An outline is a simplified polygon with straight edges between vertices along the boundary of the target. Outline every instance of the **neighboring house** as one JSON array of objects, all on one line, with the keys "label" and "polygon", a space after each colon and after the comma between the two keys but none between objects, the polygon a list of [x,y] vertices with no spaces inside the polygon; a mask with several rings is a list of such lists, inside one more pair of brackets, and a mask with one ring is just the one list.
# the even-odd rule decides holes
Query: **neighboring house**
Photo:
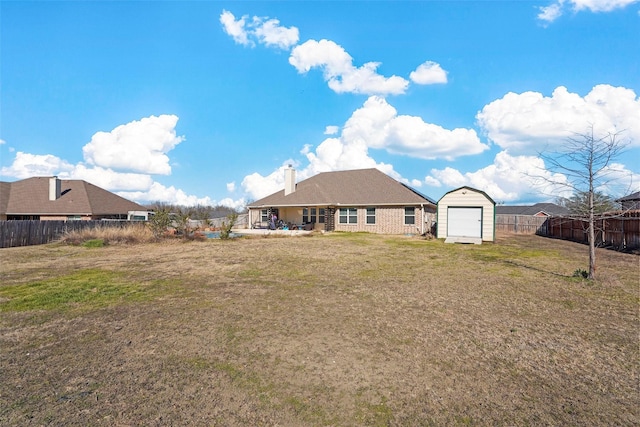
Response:
[{"label": "neighboring house", "polygon": [[252,228],[268,228],[273,214],[289,229],[301,228],[311,230],[367,232],[389,234],[423,234],[429,232],[435,211],[435,202],[408,186],[399,182],[376,169],[368,169],[328,172],[321,173],[295,184],[295,170],[290,167],[285,170],[285,189],[251,203],[248,207],[249,223]]},{"label": "neighboring house", "polygon": [[63,180],[55,177],[35,177],[13,182],[0,182],[0,220],[78,220],[127,219],[129,211],[147,211],[144,207],[101,188],[82,180]]},{"label": "neighboring house", "polygon": [[622,198],[615,200],[620,203],[623,210],[640,210],[640,191],[633,193]]},{"label": "neighboring house", "polygon": [[531,206],[517,206],[499,205],[495,206],[496,214],[513,215],[523,215],[540,217],[559,216],[564,216],[569,215],[569,211],[567,208],[551,203],[538,203]]},{"label": "neighboring house", "polygon": [[446,193],[437,203],[437,238],[445,238],[447,242],[479,243],[483,241],[495,241],[495,202],[485,192],[465,186]]}]

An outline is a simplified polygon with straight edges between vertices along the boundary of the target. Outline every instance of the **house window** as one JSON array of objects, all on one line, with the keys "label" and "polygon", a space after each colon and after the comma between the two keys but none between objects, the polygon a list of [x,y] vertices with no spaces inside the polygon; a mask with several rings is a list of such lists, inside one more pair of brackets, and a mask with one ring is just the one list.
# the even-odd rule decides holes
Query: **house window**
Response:
[{"label": "house window", "polygon": [[372,207],[366,209],[366,224],[374,224],[376,223],[376,219],[375,215],[376,213],[376,209]]},{"label": "house window", "polygon": [[268,222],[269,220],[269,210],[267,209],[262,209],[261,212],[261,221],[264,222]]},{"label": "house window", "polygon": [[325,208],[318,208],[312,207],[314,208],[303,208],[303,215],[302,219],[303,223],[325,223]]},{"label": "house window", "polygon": [[317,217],[317,209],[315,208],[303,208],[303,223],[307,224],[308,223],[316,223]]},{"label": "house window", "polygon": [[405,210],[404,217],[404,224],[407,225],[414,225],[415,223],[415,208],[411,207],[405,207],[404,212]]},{"label": "house window", "polygon": [[67,220],[73,221],[80,220],[82,219],[80,215],[69,215],[68,217],[67,215]]},{"label": "house window", "polygon": [[340,208],[339,213],[339,223],[342,224],[357,224],[357,209],[355,208]]}]

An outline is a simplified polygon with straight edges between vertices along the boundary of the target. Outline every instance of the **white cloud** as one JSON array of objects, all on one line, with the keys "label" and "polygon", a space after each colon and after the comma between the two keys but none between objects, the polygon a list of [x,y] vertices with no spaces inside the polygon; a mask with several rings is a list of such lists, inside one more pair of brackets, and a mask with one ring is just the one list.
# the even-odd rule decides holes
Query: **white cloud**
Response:
[{"label": "white cloud", "polygon": [[562,14],[562,8],[559,3],[555,3],[545,7],[539,7],[540,12],[537,16],[539,20],[543,21],[546,23],[550,23],[554,21],[559,18]]},{"label": "white cloud", "polygon": [[[380,62],[368,62],[359,67],[353,66],[353,58],[340,46],[331,40],[309,40],[295,47],[299,40],[299,30],[295,27],[283,27],[277,19],[244,16],[238,19],[229,11],[223,10],[220,20],[224,31],[233,38],[235,42],[247,46],[255,46],[257,42],[269,47],[275,47],[285,50],[295,46],[292,50],[289,61],[300,73],[306,73],[313,68],[319,68],[323,70],[324,77],[330,88],[337,93],[353,93],[370,95],[374,94],[383,95],[405,93],[410,81],[398,76],[385,77],[377,73]],[[412,74],[421,84],[446,82],[446,74],[438,64],[427,62]]]},{"label": "white cloud", "polygon": [[253,43],[249,40],[247,32],[245,28],[246,22],[246,17],[243,17],[237,20],[236,20],[234,15],[230,12],[224,10],[220,16],[220,21],[223,26],[224,31],[233,38],[236,43],[243,45],[253,45]]},{"label": "white cloud", "polygon": [[14,160],[11,166],[0,169],[0,175],[8,176],[23,179],[29,178],[35,176],[51,176],[56,175],[62,172],[67,172],[73,169],[73,165],[51,154],[41,155],[37,155],[21,152],[17,152]]},{"label": "white cloud", "polygon": [[[23,179],[35,176],[51,176],[56,175],[64,179],[73,179],[84,180],[128,199],[141,203],[150,203],[158,201],[189,206],[196,205],[215,205],[216,202],[208,197],[196,197],[172,186],[167,187],[153,180],[152,174],[170,172],[169,159],[166,153],[185,138],[176,136],[174,129],[179,117],[167,115],[157,117],[152,116],[117,127],[112,132],[98,132],[83,149],[87,163],[72,164],[52,154],[38,155],[21,152],[17,153],[11,166],[0,169],[0,175]],[[235,201],[225,199],[219,203],[236,208],[244,205],[244,199]],[[143,167],[139,161],[149,163]],[[119,170],[113,170],[112,165],[117,166]],[[145,173],[137,173],[141,168]]]},{"label": "white cloud", "polygon": [[447,72],[441,68],[439,64],[431,61],[427,61],[422,64],[414,71],[410,73],[410,78],[414,83],[423,85],[447,83]]},{"label": "white cloud", "polygon": [[219,205],[228,207],[238,211],[242,209],[247,205],[247,201],[243,198],[236,200],[234,200],[230,198],[225,198],[212,205]]},{"label": "white cloud", "polygon": [[412,179],[409,184],[413,187],[420,187],[422,186],[422,182],[420,180],[416,179]]},{"label": "white cloud", "polygon": [[[453,168],[435,169],[422,181],[423,185],[434,187],[457,187],[467,185],[484,190],[498,202],[551,200],[556,196],[568,195],[568,187],[551,183],[565,184],[567,179],[564,175],[547,171],[543,159],[529,153],[541,150],[545,144],[564,143],[571,132],[585,132],[584,123],[593,122],[596,130],[613,131],[624,129],[623,136],[639,146],[640,107],[634,91],[600,84],[584,97],[570,93],[563,87],[556,89],[550,98],[537,93],[510,94],[486,106],[478,115],[478,121],[490,138],[503,148],[490,165],[465,173]],[[309,163],[298,171],[298,179],[302,180],[321,172],[374,167],[401,181],[418,188],[416,181],[403,178],[395,171],[392,165],[378,162],[370,154],[370,149],[381,149],[391,153],[426,159],[440,158],[449,159],[459,156],[478,154],[488,149],[472,129],[445,129],[415,116],[401,115],[383,98],[372,96],[347,120],[340,135],[327,138],[316,147],[307,144],[300,150]],[[255,200],[282,189],[284,185],[284,169],[290,160],[268,175],[252,174],[243,180],[242,187]],[[615,173],[632,176],[636,186],[640,181],[637,175],[617,165]]]},{"label": "white cloud", "polygon": [[96,166],[88,168],[83,164],[77,164],[71,170],[59,174],[60,178],[67,179],[75,179],[84,180],[105,189],[112,191],[135,191],[139,190],[143,191],[148,189],[153,185],[153,180],[151,176],[146,174],[119,172]]},{"label": "white cloud", "polygon": [[640,100],[631,89],[606,85],[597,85],[584,97],[570,92],[564,87],[556,88],[551,97],[545,97],[539,92],[526,92],[521,94],[509,93],[502,98],[487,104],[477,116],[478,124],[492,141],[512,154],[541,152],[548,148],[565,143],[567,138],[585,132],[592,124],[596,135],[611,133],[622,132],[622,137],[627,138],[632,146],[640,146]]},{"label": "white cloud", "polygon": [[263,22],[258,18],[254,16],[254,24],[256,25],[255,34],[262,43],[269,47],[274,46],[284,50],[288,49],[299,41],[299,30],[295,27],[290,27],[288,28],[280,26],[279,20],[275,19],[270,19]]},{"label": "white cloud", "polygon": [[451,130],[445,129],[438,125],[428,123],[418,116],[398,115],[396,110],[385,99],[378,97],[370,97],[361,108],[355,111],[345,125],[342,134],[342,139],[351,144],[362,143],[373,149],[383,149],[391,153],[426,159],[434,159],[439,158],[452,159],[460,156],[478,154],[488,149],[487,145],[480,142],[475,130],[459,128]]},{"label": "white cloud", "polygon": [[608,12],[617,9],[621,9],[626,7],[631,4],[638,2],[640,0],[568,0],[569,3],[573,5],[573,9],[577,11],[588,10],[592,12]]},{"label": "white cloud", "polygon": [[338,133],[339,131],[339,127],[337,126],[326,126],[324,133],[326,135],[333,135]]},{"label": "white cloud", "polygon": [[618,162],[614,162],[602,169],[595,177],[596,191],[609,195],[615,199],[640,190],[640,174],[630,170],[623,164]]},{"label": "white cloud", "polygon": [[224,31],[233,38],[236,43],[247,46],[255,46],[256,43],[261,43],[268,47],[275,47],[286,50],[295,45],[299,39],[299,30],[295,27],[286,27],[280,26],[279,20],[275,19],[263,18],[255,16],[250,20],[247,15],[236,20],[235,16],[229,11],[223,10],[220,19]]},{"label": "white cloud", "polygon": [[601,12],[610,12],[617,9],[622,9],[640,0],[556,0],[547,6],[539,7],[540,12],[538,15],[538,19],[547,23],[551,23],[563,15],[565,9],[569,8],[574,12],[588,11],[596,13]]},{"label": "white cloud", "polygon": [[469,185],[468,180],[461,172],[451,167],[447,167],[441,170],[435,169],[431,169],[431,176],[428,176],[424,181],[428,184],[432,181],[436,181],[439,186],[445,185],[449,187],[460,187],[464,185]]},{"label": "white cloud", "polygon": [[88,164],[106,168],[125,170],[143,173],[167,175],[171,173],[169,158],[166,154],[178,144],[183,141],[185,137],[177,136],[175,129],[178,119],[176,115],[162,115],[160,116],[152,116],[117,127],[109,132],[99,132],[94,134],[90,142],[83,147],[83,152],[85,160]]},{"label": "white cloud", "polygon": [[2,139],[0,139],[0,145],[2,145],[6,143],[6,141]]},{"label": "white cloud", "polygon": [[284,172],[285,166],[284,164],[267,176],[263,176],[256,172],[252,174],[245,176],[241,184],[244,190],[249,196],[251,199],[256,200],[266,196],[284,188]]},{"label": "white cloud", "polygon": [[[391,153],[420,158],[451,158],[459,156],[479,153],[489,148],[480,142],[474,130],[460,129],[448,130],[436,125],[425,123],[420,117],[406,116],[398,116],[396,110],[383,99],[375,96],[369,98],[360,109],[356,110],[345,124],[341,135],[325,139],[313,151],[311,145],[305,145],[300,152],[308,159],[308,165],[297,172],[298,180],[305,179],[321,172],[352,169],[377,168],[397,180],[416,186],[423,185],[415,180],[409,181],[396,172],[392,165],[376,161],[369,153],[369,149],[383,149]],[[266,177],[256,173],[245,177],[241,187],[254,199],[259,199],[284,188],[284,168],[292,161],[288,160]]]},{"label": "white cloud", "polygon": [[431,176],[426,176],[424,180],[425,184],[432,187],[441,187],[442,185],[440,181],[435,178]]},{"label": "white cloud", "polygon": [[568,189],[560,185],[551,184],[550,182],[565,183],[567,178],[560,174],[553,174],[546,170],[543,160],[535,156],[511,156],[505,150],[496,155],[493,164],[472,172],[462,173],[455,169],[448,167],[442,170],[432,169],[431,175],[425,180],[429,186],[431,181],[455,188],[465,185],[484,191],[497,202],[507,202],[527,198],[531,200],[550,199],[559,196],[568,194]]},{"label": "white cloud", "polygon": [[375,62],[369,62],[358,68],[353,65],[353,59],[343,48],[332,41],[323,39],[319,41],[309,40],[293,49],[289,61],[300,73],[305,73],[314,68],[321,68],[330,88],[338,93],[377,94],[381,95],[392,94],[401,94],[405,92],[409,83],[406,79],[395,75],[387,78],[375,72],[380,64]]},{"label": "white cloud", "polygon": [[236,188],[236,186],[235,182],[229,182],[231,183],[227,183],[226,186],[228,192],[234,192]]},{"label": "white cloud", "polygon": [[171,186],[167,187],[157,182],[153,182],[151,186],[145,191],[126,191],[118,192],[117,194],[125,198],[141,203],[151,203],[159,201],[173,204],[186,206],[205,205],[211,205],[215,204],[213,200],[208,197],[201,198],[191,195],[189,195],[182,190]]}]

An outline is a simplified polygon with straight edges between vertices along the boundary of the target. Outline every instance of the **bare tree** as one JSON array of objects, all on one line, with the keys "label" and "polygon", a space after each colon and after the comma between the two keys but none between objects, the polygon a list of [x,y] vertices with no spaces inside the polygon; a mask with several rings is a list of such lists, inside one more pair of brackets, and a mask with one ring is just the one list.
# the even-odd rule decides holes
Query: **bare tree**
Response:
[{"label": "bare tree", "polygon": [[589,264],[588,279],[594,279],[596,271],[595,232],[595,223],[598,204],[598,191],[603,188],[607,188],[620,178],[619,171],[613,167],[615,161],[623,152],[628,143],[620,138],[620,133],[609,133],[605,135],[595,136],[593,125],[583,134],[578,133],[567,139],[560,152],[545,154],[540,154],[549,171],[561,174],[567,179],[561,182],[552,178],[545,178],[546,181],[556,186],[564,186],[576,196],[575,200],[583,204],[578,210],[583,212],[588,224]]}]

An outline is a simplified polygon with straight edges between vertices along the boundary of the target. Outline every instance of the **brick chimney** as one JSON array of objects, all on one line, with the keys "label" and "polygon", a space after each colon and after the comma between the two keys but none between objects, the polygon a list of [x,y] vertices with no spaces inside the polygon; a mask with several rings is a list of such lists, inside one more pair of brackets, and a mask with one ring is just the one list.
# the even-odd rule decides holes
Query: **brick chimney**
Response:
[{"label": "brick chimney", "polygon": [[52,176],[54,177],[49,178],[49,199],[50,201],[54,201],[61,197],[61,183],[60,178],[59,180],[57,176]]},{"label": "brick chimney", "polygon": [[289,165],[285,170],[285,180],[284,195],[286,196],[294,192],[296,187],[295,180],[295,169],[293,169],[292,165]]}]

